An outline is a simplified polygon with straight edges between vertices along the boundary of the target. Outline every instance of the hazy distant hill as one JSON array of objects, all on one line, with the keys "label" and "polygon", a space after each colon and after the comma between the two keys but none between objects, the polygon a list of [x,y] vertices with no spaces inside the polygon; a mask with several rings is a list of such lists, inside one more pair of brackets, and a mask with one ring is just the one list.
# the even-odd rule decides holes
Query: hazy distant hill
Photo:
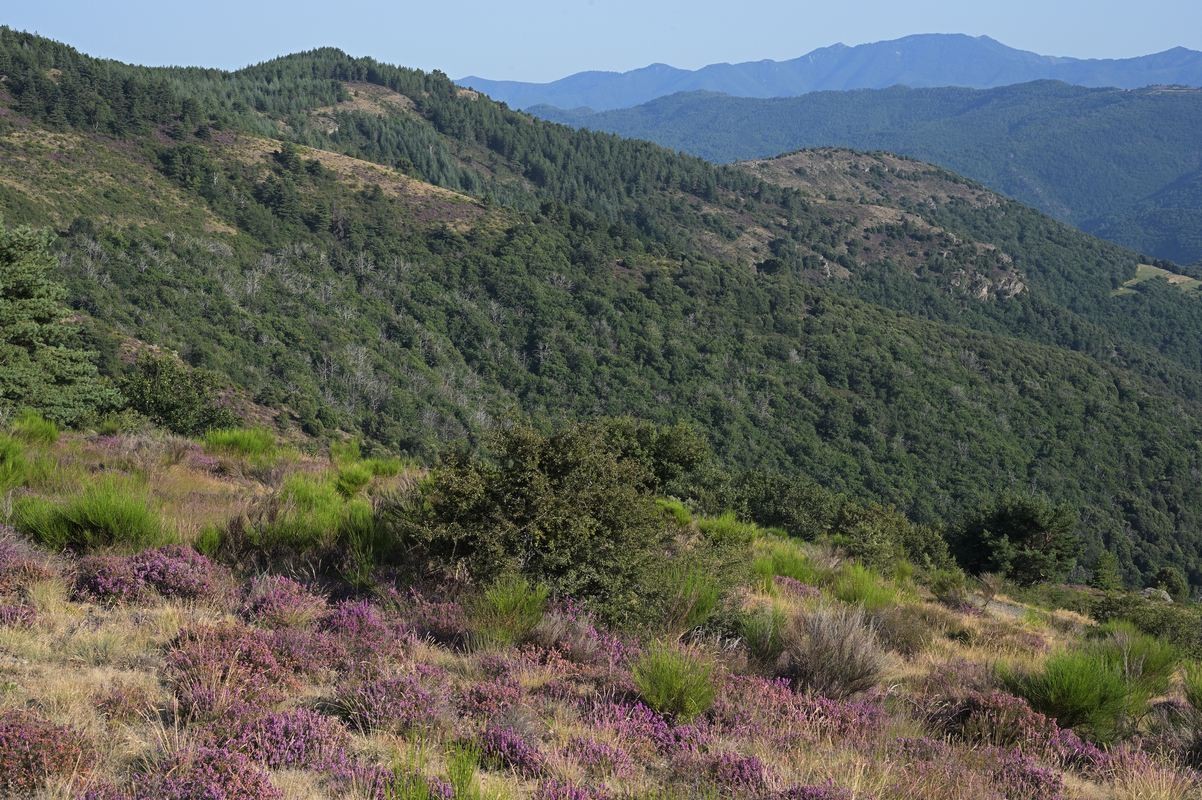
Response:
[{"label": "hazy distant hill", "polygon": [[1197,131],[1202,130],[1202,90],[1181,88],[1093,89],[1041,81],[987,90],[949,88],[868,90],[814,93],[797,98],[753,99],[703,93],[676,94],[635,108],[592,114],[539,107],[531,111],[552,120],[652,141],[718,162],[764,157],[807,147],[836,146],[895,152],[930,161],[970,177],[1084,229],[1158,257],[1189,263],[1202,258],[1202,148]]},{"label": "hazy distant hill", "polygon": [[597,71],[581,72],[547,84],[492,80],[472,75],[457,82],[521,109],[544,104],[566,109],[583,108],[606,110],[633,106],[670,94],[687,91],[713,91],[740,97],[788,97],[816,91],[866,88],[955,86],[989,88],[1049,78],[1083,86],[1133,88],[1159,84],[1202,86],[1202,53],[1182,48],[1130,59],[1081,59],[1047,56],[1011,48],[990,38],[951,34],[928,34],[852,47],[839,44],[815,50],[791,61],[761,61],[736,64],[713,64],[697,70],[678,69],[661,63],[622,73]]}]

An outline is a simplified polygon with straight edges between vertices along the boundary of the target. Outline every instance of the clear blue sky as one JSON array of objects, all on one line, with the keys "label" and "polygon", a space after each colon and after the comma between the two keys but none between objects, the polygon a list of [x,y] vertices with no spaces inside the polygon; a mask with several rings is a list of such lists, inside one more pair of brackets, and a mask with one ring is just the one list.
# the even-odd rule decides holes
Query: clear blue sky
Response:
[{"label": "clear blue sky", "polygon": [[496,79],[549,80],[584,69],[629,69],[660,61],[691,69],[712,62],[791,58],[835,42],[856,44],[927,32],[986,34],[1009,45],[1046,54],[1085,57],[1127,57],[1182,46],[1202,51],[1202,0],[727,0],[503,0],[462,2],[334,0],[207,0],[2,0],[0,23],[62,40],[90,54],[150,65],[181,64],[234,68],[298,50],[328,45],[391,63],[443,71],[456,78],[470,73]]}]

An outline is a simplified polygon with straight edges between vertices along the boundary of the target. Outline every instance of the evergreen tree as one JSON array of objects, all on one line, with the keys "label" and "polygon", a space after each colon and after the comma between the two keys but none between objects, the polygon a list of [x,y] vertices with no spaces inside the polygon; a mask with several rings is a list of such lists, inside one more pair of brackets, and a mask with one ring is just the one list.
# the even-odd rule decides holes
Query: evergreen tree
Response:
[{"label": "evergreen tree", "polygon": [[1119,562],[1116,556],[1110,551],[1103,551],[1095,563],[1089,582],[1089,586],[1106,591],[1115,591],[1121,589],[1123,583],[1119,568]]},{"label": "evergreen tree", "polygon": [[955,556],[963,568],[973,574],[992,572],[1000,573],[1019,584],[1028,585],[1062,579],[1072,565],[1077,538],[1074,533],[1076,519],[1069,507],[1053,505],[1048,499],[1008,493],[975,514],[960,530],[954,541]]},{"label": "evergreen tree", "polygon": [[93,354],[77,347],[74,326],[67,321],[69,311],[63,303],[65,289],[50,277],[56,261],[50,250],[53,235],[24,227],[8,230],[0,227],[0,412],[28,407],[59,423],[70,424],[91,412],[117,407],[120,396],[98,377]]}]

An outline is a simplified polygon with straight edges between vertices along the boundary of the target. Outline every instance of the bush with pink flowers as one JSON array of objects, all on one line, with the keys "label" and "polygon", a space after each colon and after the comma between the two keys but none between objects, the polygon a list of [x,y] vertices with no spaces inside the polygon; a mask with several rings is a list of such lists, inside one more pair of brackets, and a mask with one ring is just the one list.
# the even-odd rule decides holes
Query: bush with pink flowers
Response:
[{"label": "bush with pink flowers", "polygon": [[283,576],[263,575],[252,581],[240,610],[241,615],[252,622],[274,628],[301,627],[314,623],[326,610],[326,602],[323,597],[312,592],[295,580]]},{"label": "bush with pink flowers", "polygon": [[178,700],[182,712],[188,717],[207,717],[249,707],[262,707],[280,701],[294,684],[294,676],[280,665],[269,646],[267,636],[263,631],[232,624],[186,628],[175,640],[166,658],[166,677]]},{"label": "bush with pink flowers", "polygon": [[52,723],[30,712],[16,710],[0,712],[0,797],[17,798],[31,797],[48,779],[69,774],[86,766],[88,752],[82,735],[72,729]]},{"label": "bush with pink flowers", "polygon": [[176,752],[154,771],[158,779],[145,781],[144,799],[161,800],[278,800],[285,795],[272,783],[266,770],[245,754],[222,748],[200,746]]}]

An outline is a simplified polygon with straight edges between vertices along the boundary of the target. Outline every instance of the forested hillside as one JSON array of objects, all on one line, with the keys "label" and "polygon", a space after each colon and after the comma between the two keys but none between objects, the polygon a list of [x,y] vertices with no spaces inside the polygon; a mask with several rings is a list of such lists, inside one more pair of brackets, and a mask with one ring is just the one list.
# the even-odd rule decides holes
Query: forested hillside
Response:
[{"label": "forested hillside", "polygon": [[1161,279],[1133,283],[1140,259],[939,170],[904,160],[851,158],[723,168],[647,144],[537,121],[431,75],[319,49],[231,73],[196,69],[145,69],[94,60],[47,40],[5,30],[0,31],[0,208],[7,224],[29,223],[57,230],[58,272],[104,372],[128,386],[143,368],[146,345],[177,352],[189,366],[209,371],[278,425],[319,437],[348,431],[425,460],[515,414],[547,427],[554,420],[624,414],[695,425],[732,470],[769,470],[900,508],[920,522],[948,523],[1009,489],[1046,494],[1078,509],[1082,568],[1109,547],[1132,581],[1172,561],[1202,583],[1202,470],[1198,299]]},{"label": "forested hillside", "polygon": [[652,141],[718,162],[767,157],[805,147],[838,146],[898,153],[940,164],[1078,227],[1153,256],[1190,264],[1202,256],[1200,202],[1197,174],[1202,164],[1196,133],[1202,121],[1202,90],[1158,86],[1135,90],[1091,89],[1045,81],[985,90],[946,88],[818,92],[799,97],[760,100],[696,92],[665,97],[634,108],[595,113],[542,107],[530,109],[542,118]]}]

